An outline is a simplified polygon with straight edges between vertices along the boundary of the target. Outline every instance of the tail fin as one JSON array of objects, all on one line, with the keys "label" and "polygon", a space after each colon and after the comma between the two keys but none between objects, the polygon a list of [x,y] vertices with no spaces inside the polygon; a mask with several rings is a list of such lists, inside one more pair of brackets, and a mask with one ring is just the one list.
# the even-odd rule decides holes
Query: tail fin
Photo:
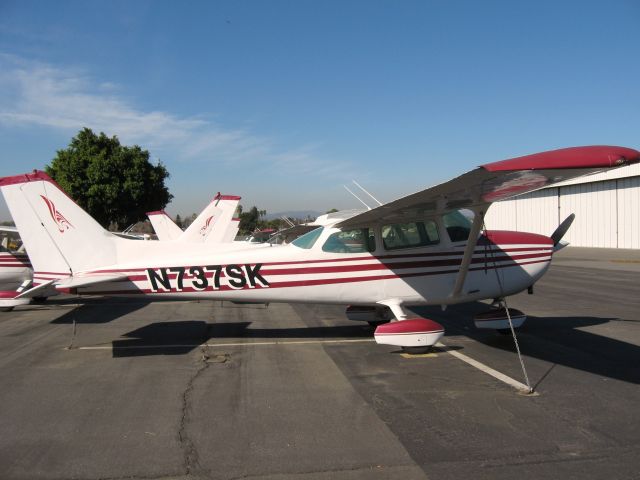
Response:
[{"label": "tail fin", "polygon": [[159,240],[163,241],[168,240],[175,240],[183,234],[182,229],[170,218],[164,210],[160,211],[148,212],[147,215]]},{"label": "tail fin", "polygon": [[0,188],[23,241],[34,269],[34,283],[39,283],[48,278],[59,278],[73,275],[78,272],[115,263],[117,259],[116,238],[108,232],[80,207],[44,172],[35,171],[29,174],[0,178]]},{"label": "tail fin", "polygon": [[226,241],[229,234],[229,229],[234,227],[233,217],[238,204],[241,197],[228,195],[221,195],[218,193],[211,202],[200,214],[184,232],[179,238],[180,241],[191,242],[221,243]]}]

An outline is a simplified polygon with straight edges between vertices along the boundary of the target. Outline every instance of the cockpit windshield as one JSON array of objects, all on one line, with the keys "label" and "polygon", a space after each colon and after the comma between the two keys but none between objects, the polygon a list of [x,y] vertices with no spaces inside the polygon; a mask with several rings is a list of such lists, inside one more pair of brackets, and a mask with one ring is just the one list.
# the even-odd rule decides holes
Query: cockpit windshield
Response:
[{"label": "cockpit windshield", "polygon": [[472,222],[474,217],[474,212],[467,209],[463,209],[455,211],[443,215],[443,223],[452,242],[466,241],[468,239],[471,229]]},{"label": "cockpit windshield", "polygon": [[291,242],[291,244],[304,249],[311,249],[323,231],[324,227],[319,227],[301,236],[295,240]]}]

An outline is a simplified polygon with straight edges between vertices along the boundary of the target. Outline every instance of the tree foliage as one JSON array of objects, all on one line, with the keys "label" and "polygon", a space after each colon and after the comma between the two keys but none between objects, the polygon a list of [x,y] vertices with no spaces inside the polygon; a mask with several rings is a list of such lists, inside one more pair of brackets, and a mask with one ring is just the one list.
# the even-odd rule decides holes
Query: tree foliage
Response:
[{"label": "tree foliage", "polygon": [[256,230],[260,225],[260,219],[262,211],[258,210],[257,206],[253,206],[252,208],[245,212],[241,212],[240,215],[239,232],[242,234],[249,234]]},{"label": "tree foliage", "polygon": [[279,218],[268,220],[263,219],[267,214],[267,210],[261,210],[255,206],[245,212],[240,204],[238,207],[238,215],[240,219],[239,230],[239,235],[248,235],[253,233],[257,230],[272,229],[277,231],[291,227],[290,223],[297,224],[312,222],[314,219],[308,216],[305,219],[299,218],[288,217],[289,222]]},{"label": "tree foliage", "polygon": [[169,176],[167,169],[161,162],[154,166],[149,160],[149,152],[136,145],[130,147],[121,145],[116,135],[110,138],[101,132],[98,136],[90,128],[84,128],[71,141],[68,148],[60,150],[50,164],[45,167],[47,173],[82,207],[107,229],[111,225],[119,230],[146,217],[146,212],[163,209],[172,197],[164,183]]}]

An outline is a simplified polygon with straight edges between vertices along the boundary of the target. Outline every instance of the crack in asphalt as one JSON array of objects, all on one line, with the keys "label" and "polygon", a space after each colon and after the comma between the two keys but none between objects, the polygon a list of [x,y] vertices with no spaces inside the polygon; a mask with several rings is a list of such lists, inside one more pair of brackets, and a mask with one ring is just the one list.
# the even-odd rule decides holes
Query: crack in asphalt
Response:
[{"label": "crack in asphalt", "polygon": [[[162,474],[158,476],[131,475],[127,475],[115,477],[102,477],[87,479],[88,480],[179,480],[183,479],[188,480],[186,479],[190,477],[179,475],[181,476],[170,475],[166,475]],[[66,480],[70,477],[64,477],[64,479],[59,480]]]},{"label": "crack in asphalt", "polygon": [[204,371],[209,367],[207,347],[203,346],[200,350],[201,354],[199,361],[199,365],[196,371],[191,377],[183,394],[182,399],[182,412],[178,434],[179,441],[183,452],[183,466],[187,477],[192,475],[197,470],[202,474],[199,462],[199,456],[196,446],[187,433],[187,427],[191,419],[191,411],[190,402],[195,382]]}]

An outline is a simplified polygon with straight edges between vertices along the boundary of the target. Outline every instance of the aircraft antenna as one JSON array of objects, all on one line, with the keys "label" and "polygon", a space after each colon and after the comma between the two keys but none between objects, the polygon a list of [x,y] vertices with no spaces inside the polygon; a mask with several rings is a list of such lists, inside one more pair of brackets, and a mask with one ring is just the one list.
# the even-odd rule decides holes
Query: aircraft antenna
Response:
[{"label": "aircraft antenna", "polygon": [[342,186],[353,196],[364,205],[369,210],[371,210],[371,207],[368,205],[345,185]]},{"label": "aircraft antenna", "polygon": [[354,180],[352,180],[353,183],[376,202],[377,202],[379,206],[382,206],[383,204],[369,192],[365,189],[357,182]]},{"label": "aircraft antenna", "polygon": [[288,218],[282,214],[281,219],[291,227],[293,227],[296,225]]}]

